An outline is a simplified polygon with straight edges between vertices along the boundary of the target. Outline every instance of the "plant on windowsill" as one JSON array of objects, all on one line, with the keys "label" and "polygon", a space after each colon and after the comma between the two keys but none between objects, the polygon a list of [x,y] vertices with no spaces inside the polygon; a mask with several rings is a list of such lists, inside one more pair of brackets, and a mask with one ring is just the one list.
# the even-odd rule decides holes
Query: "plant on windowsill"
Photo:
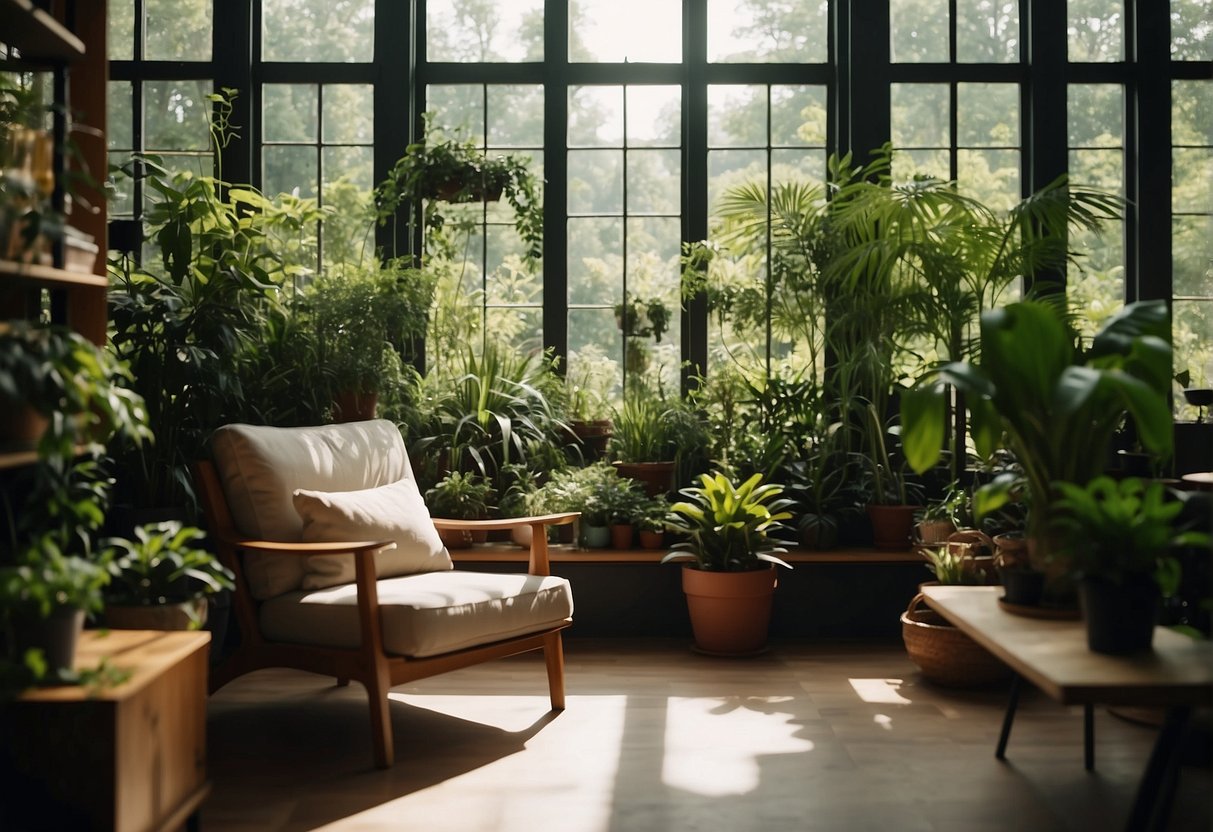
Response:
[{"label": "plant on windowsill", "polygon": [[953,532],[967,524],[969,496],[967,492],[956,480],[946,486],[942,496],[938,499],[930,501],[915,513],[915,528],[916,540],[920,543],[930,545],[944,543]]},{"label": "plant on windowsill", "polygon": [[425,200],[424,220],[427,228],[440,229],[446,224],[439,202],[455,203],[499,200],[504,196],[514,213],[516,229],[526,249],[525,261],[532,266],[542,259],[543,209],[539,194],[539,183],[528,167],[530,160],[512,154],[492,156],[476,146],[472,140],[449,136],[433,125],[433,113],[426,113],[424,140],[410,144],[384,180],[377,185],[374,196],[379,223],[384,225],[403,208],[414,210]]},{"label": "plant on windowsill", "polygon": [[140,525],[134,529],[134,539],[112,538],[106,542],[113,555],[108,564],[111,579],[105,591],[104,624],[113,629],[197,630],[207,622],[208,597],[221,591],[234,589],[234,575],[211,552],[194,545],[206,536],[200,529],[173,521],[161,523]]},{"label": "plant on windowsill", "polygon": [[864,411],[867,430],[867,472],[870,478],[869,500],[866,509],[872,524],[874,545],[879,549],[897,550],[910,548],[914,517],[919,508],[916,501],[921,486],[910,480],[902,462],[890,453],[886,438],[892,431],[886,429],[873,405],[868,403]]},{"label": "plant on windowsill", "polygon": [[762,484],[762,474],[755,474],[738,486],[721,471],[701,475],[699,485],[680,490],[685,499],[672,505],[667,520],[667,528],[684,536],[663,559],[662,563],[684,560],[693,561],[683,567],[682,581],[687,600],[697,649],[708,654],[745,655],[761,651],[765,645],[776,578],[773,566],[792,567],[777,556],[785,552],[770,535],[792,516],[787,510],[793,503],[780,497],[784,489],[776,483]]},{"label": "plant on windowsill", "polygon": [[672,478],[675,468],[674,451],[667,428],[667,410],[664,403],[650,395],[639,394],[626,399],[621,409],[617,410],[613,418],[613,432],[608,449],[613,459],[615,467],[621,475],[642,482],[649,497],[664,494],[672,489]]},{"label": "plant on windowsill", "polygon": [[1209,534],[1181,529],[1178,522],[1187,495],[1170,491],[1160,482],[1131,477],[1119,481],[1100,475],[1085,485],[1063,482],[1054,483],[1060,497],[1052,504],[1053,558],[1077,578],[1091,651],[1119,654],[1150,650],[1161,597],[1173,595],[1179,586],[1180,565],[1174,553],[1182,547],[1209,547]]}]

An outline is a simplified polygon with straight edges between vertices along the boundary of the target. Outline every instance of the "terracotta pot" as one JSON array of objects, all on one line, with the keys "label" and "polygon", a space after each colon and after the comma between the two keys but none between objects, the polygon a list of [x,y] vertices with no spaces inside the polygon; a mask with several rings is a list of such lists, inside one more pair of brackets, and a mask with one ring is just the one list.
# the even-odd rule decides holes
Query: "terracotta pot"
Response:
[{"label": "terracotta pot", "polygon": [[614,524],[610,526],[611,538],[613,548],[622,550],[632,548],[634,533],[634,526],[631,524]]},{"label": "terracotta pot", "polygon": [[639,531],[639,540],[641,548],[652,550],[663,548],[665,535],[663,531],[656,531],[643,529]]},{"label": "terracotta pot", "polygon": [[365,393],[354,391],[341,391],[334,395],[333,406],[333,419],[335,423],[341,423],[370,420],[376,418],[378,392]]},{"label": "terracotta pot", "polygon": [[463,549],[470,548],[475,542],[472,531],[457,529],[439,529],[438,533],[441,540],[447,549]]},{"label": "terracotta pot", "polygon": [[14,400],[0,393],[0,442],[10,442],[32,446],[37,444],[45,432],[49,424],[49,419],[27,404]]},{"label": "terracotta pot", "polygon": [[584,449],[587,460],[596,460],[604,457],[613,429],[613,422],[609,419],[602,420],[574,420],[570,422],[570,428]]},{"label": "terracotta pot", "polygon": [[943,543],[955,531],[955,527],[950,520],[936,520],[932,521],[923,521],[916,524],[915,531],[918,542],[929,545]]},{"label": "terracotta pot", "polygon": [[866,508],[872,526],[874,546],[879,549],[892,550],[902,550],[911,548],[911,538],[914,522],[914,515],[919,507],[907,505],[887,505],[869,504]]},{"label": "terracotta pot", "polygon": [[705,572],[687,564],[682,570],[682,584],[688,605],[696,649],[707,654],[730,656],[754,655],[764,649],[768,632],[774,588],[778,584],[774,566],[758,570],[742,572]]},{"label": "terracotta pot", "polygon": [[620,476],[626,477],[640,483],[649,497],[654,497],[668,493],[673,488],[673,476],[676,465],[671,461],[634,463],[617,461],[613,463]]},{"label": "terracotta pot", "polygon": [[187,601],[174,603],[139,605],[107,605],[104,612],[104,621],[106,626],[112,629],[134,630],[190,630],[204,625],[207,619],[208,607],[206,598],[201,597]]}]

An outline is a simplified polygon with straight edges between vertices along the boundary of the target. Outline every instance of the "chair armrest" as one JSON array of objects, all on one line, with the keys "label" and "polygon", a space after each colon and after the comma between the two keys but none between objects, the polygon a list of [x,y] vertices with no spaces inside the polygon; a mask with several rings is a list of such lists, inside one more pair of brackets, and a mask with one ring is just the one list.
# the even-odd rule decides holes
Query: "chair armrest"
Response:
[{"label": "chair armrest", "polygon": [[434,525],[437,529],[479,531],[514,529],[525,526],[546,526],[565,525],[574,522],[580,515],[579,511],[546,515],[479,520],[473,520],[442,518],[431,518]]},{"label": "chair armrest", "polygon": [[233,546],[244,550],[279,554],[297,554],[306,556],[324,554],[357,553],[367,551],[376,552],[388,546],[393,545],[393,541],[313,542],[269,541],[263,540],[237,539],[228,542]]}]

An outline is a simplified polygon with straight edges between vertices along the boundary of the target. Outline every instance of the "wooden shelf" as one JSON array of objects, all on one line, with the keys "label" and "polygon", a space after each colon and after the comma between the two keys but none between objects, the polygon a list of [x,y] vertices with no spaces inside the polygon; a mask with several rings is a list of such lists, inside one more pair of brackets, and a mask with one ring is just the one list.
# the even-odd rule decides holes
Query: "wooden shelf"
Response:
[{"label": "wooden shelf", "polygon": [[37,460],[37,452],[31,449],[14,448],[7,443],[0,443],[0,470],[34,464]]},{"label": "wooden shelf", "polygon": [[72,61],[85,56],[85,50],[83,42],[48,13],[36,7],[28,0],[0,0],[0,41],[19,50],[24,60]]},{"label": "wooden shelf", "polygon": [[[914,550],[896,551],[852,548],[823,551],[791,550],[782,558],[792,564],[922,564],[927,561]],[[658,564],[669,549],[646,550],[642,549],[581,549],[568,545],[550,545],[549,560],[554,563],[637,564]],[[452,560],[458,563],[526,563],[530,550],[518,546],[488,543],[450,551]]]},{"label": "wooden shelf", "polygon": [[[108,288],[108,276],[66,270],[42,265],[21,263],[12,261],[0,260],[0,288],[4,288],[8,280],[13,279],[31,286],[46,288],[88,287],[104,289]],[[1,4],[7,0],[0,0]]]}]

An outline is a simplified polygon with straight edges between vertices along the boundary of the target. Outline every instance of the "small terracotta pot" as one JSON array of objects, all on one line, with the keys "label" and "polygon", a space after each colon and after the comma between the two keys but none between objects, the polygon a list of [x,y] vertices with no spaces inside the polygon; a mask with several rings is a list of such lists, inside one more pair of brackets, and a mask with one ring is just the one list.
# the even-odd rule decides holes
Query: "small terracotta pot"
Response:
[{"label": "small terracotta pot", "polygon": [[872,526],[874,546],[879,549],[892,550],[904,550],[911,548],[911,536],[914,522],[913,517],[919,507],[907,505],[889,505],[869,504],[866,508]]},{"label": "small terracotta pot", "polygon": [[641,548],[652,550],[659,549],[664,546],[664,539],[665,535],[663,531],[657,531],[643,529],[639,531],[639,540]]},{"label": "small terracotta pot", "polygon": [[611,539],[613,548],[622,550],[632,548],[634,533],[634,526],[631,524],[612,524],[610,528],[611,532]]},{"label": "small terracotta pot", "polygon": [[333,420],[337,423],[372,420],[376,417],[378,392],[365,393],[354,391],[342,391],[334,394],[333,407]]}]

